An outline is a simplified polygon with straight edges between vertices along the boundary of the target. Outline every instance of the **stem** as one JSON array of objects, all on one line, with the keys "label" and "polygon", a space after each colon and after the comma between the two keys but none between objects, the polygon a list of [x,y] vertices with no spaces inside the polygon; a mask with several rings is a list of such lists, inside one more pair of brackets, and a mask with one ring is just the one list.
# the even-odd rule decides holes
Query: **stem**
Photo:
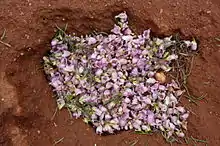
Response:
[{"label": "stem", "polygon": [[13,47],[11,45],[0,40],[0,43],[10,48]]}]

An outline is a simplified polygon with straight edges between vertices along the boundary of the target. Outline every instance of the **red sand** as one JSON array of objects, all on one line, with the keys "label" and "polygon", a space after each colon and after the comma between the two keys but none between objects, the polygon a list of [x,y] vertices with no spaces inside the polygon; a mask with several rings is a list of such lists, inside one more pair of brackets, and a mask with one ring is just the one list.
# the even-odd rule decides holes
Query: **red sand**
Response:
[{"label": "red sand", "polygon": [[[55,101],[52,96],[52,91],[45,78],[40,61],[45,53],[49,50],[49,42],[54,33],[55,25],[62,26],[68,22],[68,32],[75,32],[78,34],[85,34],[94,30],[101,31],[109,31],[113,25],[113,16],[123,11],[127,11],[130,19],[130,23],[134,31],[138,33],[148,28],[152,28],[154,35],[169,35],[179,31],[183,37],[191,39],[194,35],[200,42],[200,54],[196,57],[191,75],[189,79],[189,89],[195,95],[207,94],[206,98],[199,102],[197,106],[188,102],[183,97],[182,99],[188,108],[194,113],[190,115],[188,129],[188,135],[201,139],[205,139],[209,141],[209,146],[216,146],[220,145],[220,92],[219,88],[220,84],[220,52],[215,37],[220,36],[220,0],[165,0],[167,1],[153,0],[149,1],[145,0],[99,0],[4,0],[0,0],[0,34],[5,28],[7,31],[5,41],[13,46],[9,48],[4,45],[0,44],[0,146],[50,146],[57,140],[64,137],[64,140],[57,145],[62,146],[101,146],[126,146],[130,145],[137,140],[137,145],[143,146],[147,145],[154,146],[168,145],[164,140],[160,134],[146,135],[136,135],[132,131],[122,132],[116,135],[104,136],[95,135],[93,128],[83,123],[81,119],[75,120],[71,118],[66,110],[57,113],[54,119],[51,120],[56,107]],[[196,145],[206,145],[201,142]]]}]

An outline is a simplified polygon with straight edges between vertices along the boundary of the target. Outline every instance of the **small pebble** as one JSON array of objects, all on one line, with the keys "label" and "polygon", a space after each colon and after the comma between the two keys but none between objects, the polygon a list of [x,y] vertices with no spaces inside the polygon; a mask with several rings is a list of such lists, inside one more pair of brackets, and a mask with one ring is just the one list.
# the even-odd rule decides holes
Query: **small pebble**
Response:
[{"label": "small pebble", "polygon": [[160,82],[162,84],[166,82],[166,76],[163,72],[159,72],[155,74],[155,76],[156,80]]},{"label": "small pebble", "polygon": [[41,133],[40,130],[37,130],[37,133],[40,134]]}]

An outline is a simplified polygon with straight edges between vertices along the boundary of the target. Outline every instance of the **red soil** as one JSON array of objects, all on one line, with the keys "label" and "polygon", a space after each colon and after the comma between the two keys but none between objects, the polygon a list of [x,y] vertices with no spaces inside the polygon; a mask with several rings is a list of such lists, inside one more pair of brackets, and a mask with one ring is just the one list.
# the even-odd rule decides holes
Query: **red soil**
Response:
[{"label": "red soil", "polygon": [[[57,145],[63,146],[92,146],[96,144],[98,146],[111,146],[122,145],[127,146],[137,140],[137,145],[144,146],[147,144],[153,146],[168,145],[164,140],[160,134],[146,135],[136,135],[132,131],[122,132],[116,135],[104,136],[95,135],[93,128],[83,123],[81,119],[75,120],[71,118],[66,110],[59,111],[56,115],[54,119],[51,119],[55,110],[56,106],[52,91],[48,84],[42,69],[41,60],[44,54],[50,49],[49,44],[55,30],[55,23],[59,26],[63,26],[68,23],[68,31],[80,34],[85,34],[94,30],[101,31],[109,31],[113,26],[113,16],[123,11],[127,11],[130,19],[130,23],[134,31],[138,33],[148,28],[152,28],[154,35],[169,35],[179,31],[184,38],[196,37],[200,42],[200,53],[195,59],[192,73],[188,81],[190,91],[195,95],[207,94],[206,98],[198,102],[198,106],[190,103],[184,99],[187,107],[194,113],[189,117],[188,135],[201,139],[207,139],[209,146],[216,146],[220,145],[220,89],[220,77],[220,49],[217,45],[216,37],[220,36],[220,0],[168,0],[164,1],[156,0],[103,0],[101,1],[95,0],[10,0],[0,0],[0,34],[6,28],[6,39],[3,41],[9,43],[12,47],[10,48],[0,43],[0,146],[7,146],[13,145],[18,146],[48,146],[53,145],[54,141],[64,137],[63,141]],[[196,145],[206,145],[201,142]]]}]

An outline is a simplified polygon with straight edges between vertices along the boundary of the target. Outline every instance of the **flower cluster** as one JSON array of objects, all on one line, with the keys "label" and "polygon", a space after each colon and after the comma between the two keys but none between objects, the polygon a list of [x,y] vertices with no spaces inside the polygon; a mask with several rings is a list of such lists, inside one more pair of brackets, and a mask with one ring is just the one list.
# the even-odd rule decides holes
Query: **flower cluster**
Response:
[{"label": "flower cluster", "polygon": [[[165,134],[167,138],[174,135],[184,137],[183,130],[187,128],[187,119],[190,113],[183,107],[178,105],[179,98],[184,91],[180,89],[175,81],[167,82],[162,82],[155,77],[156,74],[161,73],[163,74],[170,71],[172,60],[178,59],[178,54],[174,54],[174,52],[171,48],[176,42],[170,36],[162,39],[158,38],[150,38],[150,28],[139,35],[134,34],[128,25],[128,19],[126,13],[122,13],[115,17],[117,22],[109,35],[99,33],[80,37],[67,35],[63,33],[58,33],[51,43],[52,48],[49,55],[44,57],[44,69],[49,78],[50,83],[57,95],[57,102],[59,109],[66,107],[71,111],[74,117],[83,117],[85,122],[91,123],[96,129],[96,133],[100,134],[105,133],[113,133],[120,130],[126,130],[133,129],[144,132],[161,131]],[[195,41],[185,41],[186,46],[194,50],[198,49]]]}]

